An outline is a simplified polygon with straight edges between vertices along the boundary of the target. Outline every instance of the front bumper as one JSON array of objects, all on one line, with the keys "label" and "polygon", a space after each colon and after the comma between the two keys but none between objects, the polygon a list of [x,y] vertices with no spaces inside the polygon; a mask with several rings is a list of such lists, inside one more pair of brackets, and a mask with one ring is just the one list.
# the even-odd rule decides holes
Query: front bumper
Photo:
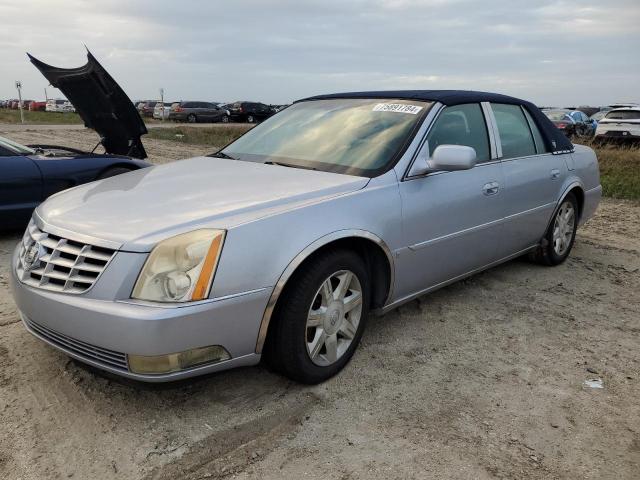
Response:
[{"label": "front bumper", "polygon": [[[22,284],[17,278],[14,266],[10,280],[14,298],[26,328],[37,337],[74,358],[86,363],[122,376],[138,380],[153,382],[171,381],[235,367],[256,364],[261,360],[255,349],[260,323],[271,292],[269,287],[226,297],[178,306],[163,306],[125,301],[113,301],[47,291]],[[142,375],[129,371],[126,361],[127,354],[146,355],[164,355],[210,345],[221,345],[229,352],[231,359],[218,363],[199,366],[170,374]],[[13,266],[17,263],[14,255]]]}]

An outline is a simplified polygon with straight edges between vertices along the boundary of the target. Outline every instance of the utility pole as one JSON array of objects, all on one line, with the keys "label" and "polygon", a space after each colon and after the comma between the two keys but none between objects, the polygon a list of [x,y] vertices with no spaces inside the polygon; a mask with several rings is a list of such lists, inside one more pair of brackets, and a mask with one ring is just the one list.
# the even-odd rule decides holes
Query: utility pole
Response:
[{"label": "utility pole", "polygon": [[163,123],[165,119],[165,115],[164,96],[164,88],[160,88],[160,92],[161,112],[161,120]]},{"label": "utility pole", "polygon": [[48,101],[47,90],[45,86],[44,90],[45,98],[45,102],[47,102]]},{"label": "utility pole", "polygon": [[19,102],[19,106],[21,121],[22,124],[24,124],[24,117],[22,101],[21,96],[21,86],[22,86],[20,81],[16,81],[15,84],[16,88],[18,92]]}]

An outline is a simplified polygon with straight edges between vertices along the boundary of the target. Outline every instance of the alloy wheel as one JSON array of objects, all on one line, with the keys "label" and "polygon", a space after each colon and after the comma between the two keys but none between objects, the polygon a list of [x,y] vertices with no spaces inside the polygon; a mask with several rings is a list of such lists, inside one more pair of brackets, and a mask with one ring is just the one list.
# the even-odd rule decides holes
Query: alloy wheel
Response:
[{"label": "alloy wheel", "polygon": [[363,297],[361,284],[357,276],[349,270],[341,270],[330,275],[321,285],[315,295],[308,313],[306,324],[306,340],[307,352],[313,363],[319,366],[328,366],[339,360],[345,353],[353,341],[359,326],[362,314],[362,301]]},{"label": "alloy wheel", "polygon": [[554,221],[553,236],[553,244],[554,252],[559,256],[563,256],[570,247],[575,228],[575,210],[571,202],[565,201],[560,207],[557,213]]}]

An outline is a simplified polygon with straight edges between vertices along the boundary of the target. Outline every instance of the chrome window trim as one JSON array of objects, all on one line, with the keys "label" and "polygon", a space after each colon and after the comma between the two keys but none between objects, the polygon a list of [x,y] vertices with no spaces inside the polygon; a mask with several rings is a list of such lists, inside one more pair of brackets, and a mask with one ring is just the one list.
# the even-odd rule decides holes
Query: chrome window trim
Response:
[{"label": "chrome window trim", "polygon": [[[482,102],[488,104],[490,114],[494,123],[497,146],[497,150],[499,151],[499,157],[500,161],[504,162],[508,161],[534,157],[542,155],[558,155],[572,153],[576,150],[575,149],[549,152],[539,152],[537,146],[535,139],[532,132],[529,119],[525,113],[523,105],[519,105],[520,109],[523,110],[523,114],[527,123],[531,135],[533,140],[536,151],[535,155],[527,155],[518,157],[514,157],[506,159],[503,158],[501,143],[499,132],[491,106],[494,102]],[[544,137],[543,132],[539,133]],[[506,106],[511,104],[502,104]],[[500,104],[498,101],[494,103]],[[533,117],[529,114],[533,118]]]},{"label": "chrome window trim", "polygon": [[502,151],[501,142],[497,126],[497,123],[490,102],[481,102],[481,106],[483,110],[485,117],[485,121],[488,127],[492,151],[492,159],[500,159],[502,156]]},{"label": "chrome window trim", "polygon": [[544,149],[544,145],[539,146],[537,140],[536,142],[536,137],[533,133],[534,126],[538,131],[539,134],[542,138],[542,134],[536,124],[531,124],[533,119],[527,110],[521,105],[520,107],[522,111],[529,128],[529,130],[534,142],[534,146],[537,155],[543,155],[549,152],[540,151]]},{"label": "chrome window trim", "polygon": [[[424,177],[426,174],[415,176],[409,176],[409,173],[418,155],[421,151],[429,133],[440,113],[447,106],[437,101],[432,107],[430,112],[425,118],[421,127],[414,137],[415,142],[417,139],[418,144],[410,154],[410,159],[401,177],[401,181]],[[406,153],[409,153],[408,149]]]},{"label": "chrome window trim", "polygon": [[393,293],[395,281],[395,270],[394,259],[391,251],[385,242],[379,237],[371,232],[355,229],[345,229],[323,236],[306,247],[289,263],[281,275],[276,284],[269,299],[262,318],[255,349],[255,353],[260,354],[264,346],[271,318],[278,299],[289,279],[301,264],[305,260],[312,254],[323,246],[338,239],[354,237],[359,238],[364,238],[372,241],[382,248],[387,258],[390,268],[390,280],[389,289],[382,308],[391,300]]}]

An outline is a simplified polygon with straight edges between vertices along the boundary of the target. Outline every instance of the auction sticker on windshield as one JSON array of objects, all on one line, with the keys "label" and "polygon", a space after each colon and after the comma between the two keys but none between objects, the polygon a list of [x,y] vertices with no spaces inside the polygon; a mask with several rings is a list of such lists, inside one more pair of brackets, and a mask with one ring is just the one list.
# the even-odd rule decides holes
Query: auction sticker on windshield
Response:
[{"label": "auction sticker on windshield", "polygon": [[380,103],[373,106],[373,111],[379,111],[390,112],[415,114],[419,113],[423,107],[421,106],[404,104]]}]

